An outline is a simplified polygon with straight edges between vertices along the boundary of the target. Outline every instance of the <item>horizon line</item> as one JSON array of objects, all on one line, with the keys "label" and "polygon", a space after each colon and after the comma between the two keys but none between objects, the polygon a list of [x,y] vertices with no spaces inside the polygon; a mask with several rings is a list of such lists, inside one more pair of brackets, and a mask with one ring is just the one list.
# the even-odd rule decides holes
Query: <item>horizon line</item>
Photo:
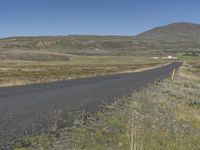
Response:
[{"label": "horizon line", "polygon": [[135,37],[142,33],[147,31],[150,30],[154,29],[158,27],[168,26],[168,25],[181,23],[192,24],[200,25],[199,23],[194,23],[185,21],[181,21],[179,22],[174,22],[163,25],[155,26],[151,28],[145,30],[141,32],[131,35],[133,34],[50,34],[42,35],[44,34],[39,35],[41,34],[37,35],[19,35],[7,36],[3,36],[1,37],[0,35],[0,39],[16,38],[31,37],[60,37],[75,36],[97,36],[101,37],[102,36],[107,37],[111,36],[110,37],[114,36],[113,37],[121,36],[119,37]]}]

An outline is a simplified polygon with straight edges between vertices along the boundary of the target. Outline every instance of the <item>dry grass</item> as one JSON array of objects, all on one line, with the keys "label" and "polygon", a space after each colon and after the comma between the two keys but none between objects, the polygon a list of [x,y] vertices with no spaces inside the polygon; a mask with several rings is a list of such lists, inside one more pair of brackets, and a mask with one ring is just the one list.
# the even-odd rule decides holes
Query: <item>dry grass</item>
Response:
[{"label": "dry grass", "polygon": [[197,80],[195,81],[199,80],[198,72],[194,73],[191,72],[191,68],[192,70],[196,68],[193,66],[192,67],[192,63],[186,62],[185,62],[184,63],[183,67],[181,67],[180,72],[180,76],[186,79],[187,80]]},{"label": "dry grass", "polygon": [[[0,59],[1,66],[0,67],[0,87],[5,86],[20,85],[34,83],[42,83],[55,81],[69,79],[80,78],[101,75],[111,74],[118,73],[131,72],[140,70],[161,65],[166,63],[166,61],[152,60],[151,58],[126,56],[82,56],[65,54],[61,55],[61,53],[55,53],[51,52],[50,54],[45,52],[36,52],[30,51],[32,52],[27,52],[22,55],[13,54],[12,55],[17,58],[13,59],[9,54],[9,57],[5,59]],[[40,55],[36,58],[32,53]],[[62,60],[63,57],[66,57],[66,60]],[[28,54],[31,53],[31,55]]]}]

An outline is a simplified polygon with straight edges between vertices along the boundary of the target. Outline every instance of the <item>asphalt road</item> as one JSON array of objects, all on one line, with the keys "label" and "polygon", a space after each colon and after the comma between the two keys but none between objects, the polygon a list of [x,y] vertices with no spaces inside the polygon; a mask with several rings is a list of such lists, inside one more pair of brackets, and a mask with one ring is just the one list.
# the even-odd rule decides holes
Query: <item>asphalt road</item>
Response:
[{"label": "asphalt road", "polygon": [[100,104],[105,103],[107,104],[113,102],[117,98],[123,95],[131,92],[132,90],[140,88],[149,83],[157,79],[169,76],[174,68],[178,69],[182,63],[178,62],[175,62],[166,66],[154,69],[141,72],[105,76],[71,80],[62,81],[51,83],[9,87],[5,88],[0,88],[0,149],[4,146],[8,145],[8,143],[13,141],[17,138],[27,135],[34,135],[46,132],[51,129],[55,127],[55,123],[59,118],[62,123],[70,122],[70,112],[81,111],[91,112],[96,110]]}]

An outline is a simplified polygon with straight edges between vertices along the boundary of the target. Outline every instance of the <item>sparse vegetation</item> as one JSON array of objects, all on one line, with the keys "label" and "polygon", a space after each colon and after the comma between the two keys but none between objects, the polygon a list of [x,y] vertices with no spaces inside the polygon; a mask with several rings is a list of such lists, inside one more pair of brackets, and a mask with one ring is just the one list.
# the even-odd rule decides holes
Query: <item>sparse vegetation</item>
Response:
[{"label": "sparse vegetation", "polygon": [[[28,52],[22,54],[18,52],[20,55],[14,54],[15,58],[14,60],[10,55],[6,60],[0,60],[1,65],[0,68],[0,86],[20,85],[24,84],[37,83],[41,83],[54,81],[67,79],[78,78],[101,75],[117,73],[132,71],[136,71],[139,69],[143,69],[158,66],[166,63],[166,60],[154,60],[150,58],[129,56],[85,56],[71,55],[67,54],[63,55],[59,54],[39,53],[37,57],[36,53],[30,54],[30,56]],[[18,55],[21,58],[17,58]]]},{"label": "sparse vegetation", "polygon": [[[124,97],[116,101],[111,106],[104,106],[104,108],[94,114],[81,114],[77,116],[74,122],[74,126],[70,128],[59,129],[58,131],[35,137],[26,137],[18,140],[16,144],[16,149],[22,149],[24,148],[31,149],[95,149],[99,150],[106,149],[135,149],[143,149],[147,150],[158,149],[178,149],[176,150],[200,149],[199,141],[200,139],[200,111],[199,107],[200,87],[200,79],[197,75],[199,72],[199,63],[191,62],[186,62],[177,75],[175,80],[166,79],[163,81],[157,81],[138,91],[134,91],[132,96]],[[196,76],[195,80],[186,77],[185,74],[189,74],[192,76]]]}]

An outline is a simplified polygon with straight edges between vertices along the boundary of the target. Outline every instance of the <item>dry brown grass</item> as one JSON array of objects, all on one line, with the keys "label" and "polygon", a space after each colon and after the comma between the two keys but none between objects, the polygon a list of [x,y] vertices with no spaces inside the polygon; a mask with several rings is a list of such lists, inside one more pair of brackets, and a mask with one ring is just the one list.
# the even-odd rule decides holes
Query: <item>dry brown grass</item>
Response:
[{"label": "dry brown grass", "polygon": [[[56,52],[56,58],[52,58],[52,52],[50,56],[49,53],[37,51],[35,54],[42,53],[43,57],[36,57],[32,55],[33,51],[31,51],[31,56],[28,52],[23,55],[17,55],[13,54],[13,56],[9,56],[9,58],[4,59],[0,59],[1,66],[0,67],[0,87],[7,86],[17,85],[21,85],[35,83],[43,83],[61,80],[80,78],[102,75],[130,72],[139,71],[157,66],[162,65],[166,63],[166,61],[151,60],[151,58],[139,57],[141,58],[130,56],[87,56],[67,55],[69,54],[64,55],[60,58],[60,52],[58,56]],[[62,60],[63,57],[67,57],[67,60]],[[58,61],[57,59],[62,59]],[[14,57],[15,59],[11,58]]]},{"label": "dry brown grass", "polygon": [[199,80],[199,78],[198,74],[192,73],[188,70],[188,67],[190,67],[191,70],[192,66],[190,66],[191,65],[187,62],[184,62],[183,66],[181,67],[179,72],[180,76],[186,79],[187,80],[197,80],[195,81]]}]

